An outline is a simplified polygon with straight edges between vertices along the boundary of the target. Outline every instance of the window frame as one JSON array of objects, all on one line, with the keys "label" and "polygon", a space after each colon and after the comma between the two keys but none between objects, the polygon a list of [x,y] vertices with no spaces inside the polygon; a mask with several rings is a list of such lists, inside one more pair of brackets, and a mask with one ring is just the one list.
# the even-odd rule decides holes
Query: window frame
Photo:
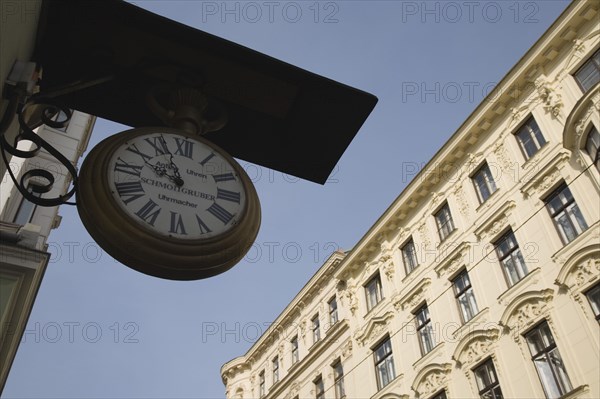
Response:
[{"label": "window frame", "polygon": [[335,395],[335,399],[341,399],[346,397],[345,391],[344,380],[344,375],[343,366],[340,358],[338,358],[331,366],[333,370],[334,387]]},{"label": "window frame", "polygon": [[[379,304],[384,299],[380,274],[376,273],[366,282],[364,286],[367,308],[367,312],[369,312]],[[369,288],[372,284],[375,284],[375,303],[371,303],[371,298]]]},{"label": "window frame", "polygon": [[292,365],[296,364],[299,360],[299,346],[298,335],[295,335],[290,341],[290,343],[292,347],[291,351],[292,361]]},{"label": "window frame", "polygon": [[[489,165],[486,160],[479,167],[470,177],[480,204],[485,203],[498,189],[494,178],[489,167]],[[478,182],[484,183],[488,193],[485,197]],[[483,173],[482,179],[479,180],[478,176]]]},{"label": "window frame", "polygon": [[[600,172],[600,131],[592,124],[591,128],[587,131],[586,140],[584,146],[584,150],[592,160],[593,163],[598,171]],[[597,146],[595,155],[591,155],[590,142],[592,145],[598,144],[598,148]],[[594,142],[593,137],[597,137],[597,143]]]},{"label": "window frame", "polygon": [[[466,323],[475,317],[479,312],[477,303],[474,292],[468,272],[466,268],[464,268],[451,279],[452,283],[456,301],[463,323]],[[469,311],[471,314],[469,318],[466,317],[465,312],[463,307],[463,303],[460,298],[464,296],[468,297],[466,302],[469,307]],[[466,280],[462,289],[458,289],[458,281],[460,278],[463,282]],[[469,300],[471,297],[473,301],[473,304]],[[474,305],[474,309],[471,309],[471,305]]]},{"label": "window frame", "polygon": [[[598,48],[595,52],[590,55],[577,69],[572,75],[574,79],[577,83],[582,92],[582,93],[586,93],[597,84],[600,80],[591,85],[588,89],[585,88],[580,80],[577,75],[581,71],[589,64],[596,66],[596,70],[600,75],[600,48]],[[596,55],[599,59],[599,60],[596,60]]]},{"label": "window frame", "polygon": [[[500,384],[500,383],[493,359],[490,357],[482,362],[478,365],[472,369],[473,374],[480,398],[485,397],[482,395],[491,393],[491,397],[486,395],[486,398],[493,399],[502,399],[504,398]],[[484,379],[478,377],[478,372],[484,368],[489,378],[490,371],[492,371],[495,382],[492,382],[485,386],[481,387],[479,381]],[[496,394],[496,387],[499,391],[500,395],[498,398]]]},{"label": "window frame", "polygon": [[[525,278],[530,272],[520,249],[520,247],[512,228],[509,228],[496,239],[493,243],[498,260],[509,289]],[[513,270],[517,271],[518,280],[513,281],[512,276],[507,270],[506,264],[503,262],[510,257],[513,265]],[[504,255],[500,251],[501,243],[507,240],[510,235],[514,243]],[[518,262],[519,268],[515,267]],[[515,258],[520,261],[515,261]]]},{"label": "window frame", "polygon": [[[414,242],[414,238],[412,236],[407,240],[405,241],[403,245],[401,245],[400,249],[405,270],[407,276],[419,266],[416,249]],[[412,250],[409,248],[411,246]]]},{"label": "window frame", "polygon": [[[573,241],[588,229],[588,225],[574,196],[566,182],[562,181],[557,187],[544,198],[544,202],[557,232],[564,246]],[[569,222],[572,231],[573,231],[577,234],[570,239],[559,227],[561,225],[557,220],[562,213],[567,216],[565,220]],[[553,200],[561,195],[565,197],[571,196],[569,200],[565,203],[561,202],[561,206],[555,211],[551,210],[550,204]],[[574,213],[578,213],[583,225],[579,224],[579,221]],[[572,217],[574,217],[577,224],[573,221]],[[568,196],[564,193],[568,191]]]},{"label": "window frame", "polygon": [[[413,312],[416,323],[416,328],[419,344],[421,351],[421,355],[424,356],[430,352],[434,349],[436,345],[436,341],[433,332],[430,313],[426,302]],[[424,349],[423,337],[427,335],[429,344],[431,346],[427,351],[425,347]],[[426,313],[426,317],[420,317],[425,311]]]},{"label": "window frame", "polygon": [[433,396],[429,399],[447,399],[446,389],[441,389],[443,390],[439,391]]},{"label": "window frame", "polygon": [[[524,121],[513,133],[513,134],[526,161],[534,157],[548,142],[545,137],[539,125],[533,115],[530,114]],[[536,145],[536,150],[532,154],[528,154],[525,143],[520,135],[526,128],[528,128],[529,138],[530,140],[535,139],[534,142]],[[538,137],[537,136],[534,129],[529,126],[532,121],[537,128],[540,136]],[[542,140],[543,138],[543,143],[538,142],[541,136]]]},{"label": "window frame", "polygon": [[[37,209],[38,205],[21,196],[21,200],[12,220],[13,223],[21,225],[24,225],[31,222]],[[31,194],[39,198],[41,198],[44,190],[44,186],[30,181],[27,185],[26,190]],[[28,215],[27,219],[25,223],[20,223],[22,222],[17,219],[21,219],[21,212],[23,212],[25,206],[29,207],[27,211]],[[35,187],[40,187],[40,189],[36,189]],[[25,218],[25,216],[22,217]]]},{"label": "window frame", "polygon": [[311,326],[313,341],[313,345],[317,343],[321,340],[321,336],[320,325],[319,315],[317,312],[317,314],[312,317],[314,318],[311,318]]},{"label": "window frame", "polygon": [[264,368],[260,373],[259,371],[259,397],[261,398],[265,396],[266,392],[265,372]]},{"label": "window frame", "polygon": [[275,356],[272,360],[272,372],[273,384],[279,382],[279,356]]},{"label": "window frame", "polygon": [[[391,383],[396,377],[395,364],[394,364],[392,343],[390,337],[386,336],[373,347],[372,348],[378,390],[380,390]],[[383,377],[380,372],[380,365],[383,365],[387,374],[387,380],[384,385]],[[384,349],[383,355],[379,361],[377,359],[378,351],[383,348]],[[389,348],[389,351],[385,351],[386,348]]]},{"label": "window frame", "polygon": [[[560,397],[572,391],[573,387],[569,377],[555,340],[549,325],[548,321],[544,319],[536,325],[523,334],[527,346],[530,352],[532,361],[538,375],[538,378],[542,387],[546,397],[550,398],[551,396],[548,392],[549,387],[547,387],[538,367],[536,360],[544,358],[549,360],[551,352],[555,351],[559,359],[563,364],[566,381],[562,381],[557,375],[557,372],[551,361],[547,361],[555,386],[558,391]],[[529,337],[537,333],[541,338],[538,342],[544,342],[543,336],[541,330],[545,327],[552,342],[541,350],[534,354],[531,346]],[[565,387],[561,386],[565,383]]]},{"label": "window frame", "polygon": [[[456,229],[453,219],[451,210],[447,201],[445,201],[438,209],[433,215],[435,220],[439,238],[441,243],[452,234]],[[442,214],[447,215],[448,219],[442,222],[441,219]],[[450,225],[450,229],[446,232],[446,226]]]},{"label": "window frame", "polygon": [[315,389],[315,398],[318,399],[325,399],[325,393],[323,377],[320,373],[313,381]]},{"label": "window frame", "polygon": [[330,325],[331,326],[335,325],[339,320],[338,308],[337,303],[337,297],[334,295],[328,302],[329,315],[329,319]]},{"label": "window frame", "polygon": [[[584,293],[587,299],[597,322],[600,324],[600,282],[588,288]],[[596,294],[596,298],[592,299],[591,294]]]}]

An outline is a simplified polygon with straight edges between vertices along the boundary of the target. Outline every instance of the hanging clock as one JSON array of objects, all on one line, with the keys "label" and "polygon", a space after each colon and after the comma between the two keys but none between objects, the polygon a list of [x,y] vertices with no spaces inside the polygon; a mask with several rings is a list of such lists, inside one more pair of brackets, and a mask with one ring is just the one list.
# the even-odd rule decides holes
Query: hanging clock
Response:
[{"label": "hanging clock", "polygon": [[96,146],[86,158],[80,170],[77,205],[82,222],[91,235],[106,252],[122,263],[145,274],[176,280],[191,280],[211,277],[229,269],[243,258],[256,238],[260,223],[260,205],[254,186],[241,166],[222,149],[196,134],[168,127],[132,129],[107,138]]}]

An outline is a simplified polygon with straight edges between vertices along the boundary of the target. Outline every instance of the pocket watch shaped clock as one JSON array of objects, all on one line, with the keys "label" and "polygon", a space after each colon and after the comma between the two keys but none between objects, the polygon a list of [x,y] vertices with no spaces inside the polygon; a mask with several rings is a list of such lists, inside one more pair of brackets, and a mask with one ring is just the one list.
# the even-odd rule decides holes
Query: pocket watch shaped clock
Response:
[{"label": "pocket watch shaped clock", "polygon": [[143,273],[163,278],[178,280],[190,280],[206,278],[219,274],[231,268],[247,253],[255,239],[260,225],[260,205],[255,189],[242,167],[222,149],[197,135],[173,128],[134,128],[107,138],[96,146],[85,159],[79,175],[77,206],[82,222],[90,234],[103,249],[120,262]]}]

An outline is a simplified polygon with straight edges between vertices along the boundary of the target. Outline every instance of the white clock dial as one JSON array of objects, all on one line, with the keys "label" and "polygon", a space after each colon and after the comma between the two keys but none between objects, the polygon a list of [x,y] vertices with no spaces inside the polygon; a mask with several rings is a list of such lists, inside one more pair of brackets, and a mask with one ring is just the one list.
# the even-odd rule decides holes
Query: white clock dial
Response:
[{"label": "white clock dial", "polygon": [[186,240],[204,239],[217,236],[228,231],[238,223],[242,217],[246,206],[246,193],[241,178],[234,167],[216,150],[197,140],[181,135],[157,132],[136,137],[126,142],[117,148],[109,162],[108,175],[109,188],[118,205],[139,225],[161,235]]}]

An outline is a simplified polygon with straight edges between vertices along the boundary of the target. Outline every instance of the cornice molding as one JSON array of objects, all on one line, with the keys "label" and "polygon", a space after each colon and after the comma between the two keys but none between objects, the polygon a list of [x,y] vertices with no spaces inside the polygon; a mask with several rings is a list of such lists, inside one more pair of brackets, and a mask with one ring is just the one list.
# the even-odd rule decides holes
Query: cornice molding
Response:
[{"label": "cornice molding", "polygon": [[402,291],[396,295],[392,299],[392,303],[394,304],[394,308],[398,311],[407,309],[407,308],[412,310],[424,300],[426,291],[431,283],[431,278],[424,278],[414,285],[414,286]]},{"label": "cornice molding", "polygon": [[383,336],[387,332],[387,328],[394,317],[394,312],[390,311],[386,311],[383,315],[371,318],[365,326],[359,330],[354,334],[354,338],[357,342],[359,346],[368,346],[372,343]]}]

